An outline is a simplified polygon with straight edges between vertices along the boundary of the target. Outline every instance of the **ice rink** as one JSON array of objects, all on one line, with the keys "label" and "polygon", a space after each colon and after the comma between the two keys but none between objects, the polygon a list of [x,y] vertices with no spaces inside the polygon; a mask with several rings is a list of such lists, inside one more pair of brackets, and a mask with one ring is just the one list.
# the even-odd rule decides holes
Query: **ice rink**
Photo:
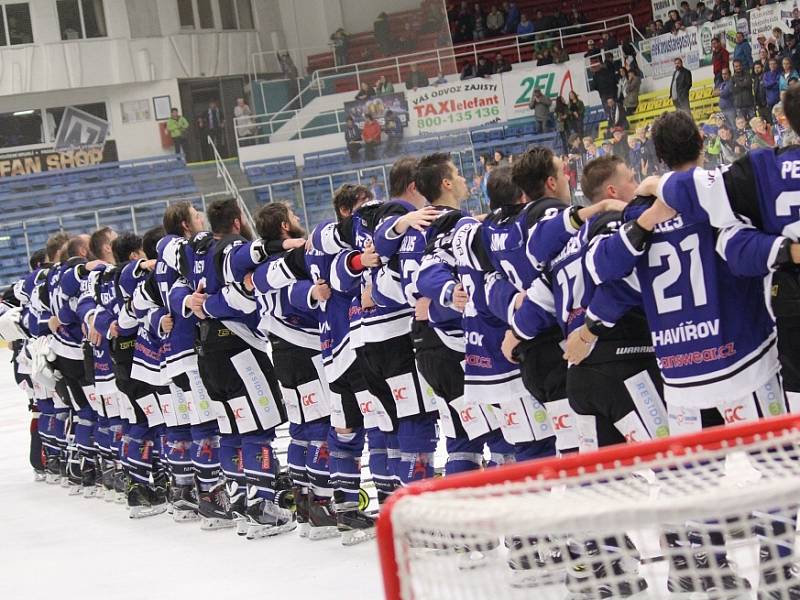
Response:
[{"label": "ice rink", "polygon": [[300,538],[294,532],[271,539],[249,541],[237,537],[232,530],[201,532],[198,523],[177,524],[166,514],[138,521],[129,520],[125,506],[79,497],[68,497],[65,488],[34,482],[28,459],[29,421],[26,399],[13,380],[8,349],[0,350],[0,550],[0,599],[15,600],[73,598],[84,600],[115,600],[153,598],[227,599],[232,598],[335,598],[378,599],[383,597],[375,541],[344,548],[336,538],[312,542]]}]

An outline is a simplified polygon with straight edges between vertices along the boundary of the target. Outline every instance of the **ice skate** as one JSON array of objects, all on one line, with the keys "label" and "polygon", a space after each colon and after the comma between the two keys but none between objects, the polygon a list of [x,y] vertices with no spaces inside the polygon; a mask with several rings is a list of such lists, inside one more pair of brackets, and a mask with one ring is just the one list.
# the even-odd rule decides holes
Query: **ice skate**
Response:
[{"label": "ice skate", "polygon": [[522,588],[553,585],[563,583],[566,575],[564,569],[560,565],[560,554],[548,564],[547,558],[551,558],[545,543],[540,547],[539,539],[534,537],[515,537],[506,538],[505,544],[509,551],[508,565],[511,570],[511,586],[517,588]]},{"label": "ice skate", "polygon": [[257,498],[248,506],[246,511],[248,526],[246,534],[247,539],[251,540],[274,536],[294,530],[297,526],[294,514],[287,509],[281,508],[276,504],[263,498]]},{"label": "ice skate", "polygon": [[69,496],[74,496],[83,495],[82,484],[83,477],[79,460],[71,457],[68,462],[67,469],[66,486],[62,478],[62,486],[67,488]]},{"label": "ice skate", "polygon": [[185,485],[181,486],[175,485],[170,486],[170,503],[173,508],[172,517],[175,522],[190,522],[199,520],[197,493],[193,485]]},{"label": "ice skate", "polygon": [[[332,511],[330,498],[321,498],[308,495],[308,538],[311,540],[320,540],[338,536],[340,534],[337,521],[336,514]],[[298,521],[299,519],[299,509],[298,511]]]},{"label": "ice skate", "polygon": [[116,469],[114,476],[114,501],[118,504],[125,504],[127,500],[128,476],[122,469]]},{"label": "ice skate", "polygon": [[[719,599],[744,599],[750,597],[750,585],[747,580],[737,575],[726,557],[722,556],[717,557],[714,565],[710,566],[708,554],[703,553],[690,554],[695,569],[690,569],[686,557],[680,554],[672,557],[667,582],[668,590],[673,593],[705,593],[708,598]],[[704,576],[703,570],[710,574]],[[684,575],[683,571],[689,572]]]},{"label": "ice skate", "polygon": [[46,481],[48,484],[55,485],[60,483],[61,474],[60,471],[60,461],[58,456],[48,456],[46,462]]},{"label": "ice skate", "polygon": [[127,494],[127,501],[130,511],[129,515],[131,519],[139,519],[157,515],[166,511],[166,502],[153,488],[141,483],[130,483]]},{"label": "ice skate", "polygon": [[779,564],[766,567],[761,569],[761,576],[757,598],[759,600],[800,600],[800,567],[797,563],[781,561]]},{"label": "ice skate", "polygon": [[88,499],[96,496],[98,490],[97,485],[96,468],[94,462],[90,463],[85,457],[81,465],[81,485],[83,497]]},{"label": "ice skate", "polygon": [[[309,521],[310,499],[309,493],[302,490],[298,487],[292,488],[292,496],[296,521],[297,521],[297,530],[300,538],[304,538],[308,537],[311,525]],[[281,503],[278,502],[281,507],[288,508]]]},{"label": "ice skate", "polygon": [[357,503],[353,502],[339,504],[335,505],[337,523],[337,527],[342,536],[342,545],[347,546],[358,544],[375,538],[375,520],[370,516],[358,509]]},{"label": "ice skate", "polygon": [[224,482],[219,482],[207,491],[200,491],[198,495],[198,511],[201,518],[201,529],[209,531],[234,527],[235,523],[233,515],[231,511],[231,502]]},{"label": "ice skate", "polygon": [[102,496],[105,502],[113,502],[116,495],[114,484],[114,482],[116,467],[113,460],[103,460],[101,464],[100,479],[103,488],[103,492]]},{"label": "ice skate", "polygon": [[45,470],[41,469],[35,469],[34,472],[34,482],[45,482],[47,479],[47,474]]}]

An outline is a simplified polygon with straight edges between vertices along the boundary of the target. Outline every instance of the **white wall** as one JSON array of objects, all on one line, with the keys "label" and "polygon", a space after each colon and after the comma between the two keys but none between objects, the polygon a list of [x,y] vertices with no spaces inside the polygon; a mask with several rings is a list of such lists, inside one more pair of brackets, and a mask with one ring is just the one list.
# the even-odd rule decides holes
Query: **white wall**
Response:
[{"label": "white wall", "polygon": [[[124,160],[153,156],[172,152],[171,148],[165,151],[162,147],[158,124],[153,116],[152,97],[170,95],[172,106],[180,107],[180,98],[176,79],[171,80],[104,87],[85,88],[78,90],[68,90],[55,93],[25,94],[12,97],[0,98],[0,113],[10,112],[25,107],[29,109],[38,108],[59,107],[99,102],[106,102],[111,129],[111,136],[116,142],[119,159]],[[123,124],[122,119],[121,103],[132,100],[148,100],[151,111],[151,120],[138,123]]]},{"label": "white wall", "polygon": [[419,9],[421,4],[420,0],[337,0],[341,5],[342,16],[345,29],[351,33],[356,33],[373,30],[373,23],[380,12],[390,13]]}]

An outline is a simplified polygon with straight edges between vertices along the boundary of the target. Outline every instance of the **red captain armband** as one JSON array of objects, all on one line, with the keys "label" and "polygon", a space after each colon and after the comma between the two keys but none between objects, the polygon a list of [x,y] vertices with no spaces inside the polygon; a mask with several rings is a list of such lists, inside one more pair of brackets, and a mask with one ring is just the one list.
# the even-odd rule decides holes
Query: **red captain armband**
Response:
[{"label": "red captain armband", "polygon": [[347,265],[350,270],[354,272],[360,272],[366,269],[362,264],[361,257],[361,253],[354,253],[349,256],[347,260]]}]

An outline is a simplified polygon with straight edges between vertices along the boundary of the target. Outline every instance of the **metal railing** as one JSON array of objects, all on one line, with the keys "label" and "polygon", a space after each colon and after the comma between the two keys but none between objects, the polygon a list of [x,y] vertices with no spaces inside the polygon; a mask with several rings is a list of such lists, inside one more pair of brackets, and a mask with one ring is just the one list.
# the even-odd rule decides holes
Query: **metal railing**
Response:
[{"label": "metal railing", "polygon": [[244,217],[252,228],[254,228],[254,222],[248,206],[243,199],[241,194],[227,167],[224,163],[214,141],[211,136],[207,136],[207,140],[209,145],[212,150],[217,174],[217,178],[221,178],[225,187],[225,193],[235,197]]}]

